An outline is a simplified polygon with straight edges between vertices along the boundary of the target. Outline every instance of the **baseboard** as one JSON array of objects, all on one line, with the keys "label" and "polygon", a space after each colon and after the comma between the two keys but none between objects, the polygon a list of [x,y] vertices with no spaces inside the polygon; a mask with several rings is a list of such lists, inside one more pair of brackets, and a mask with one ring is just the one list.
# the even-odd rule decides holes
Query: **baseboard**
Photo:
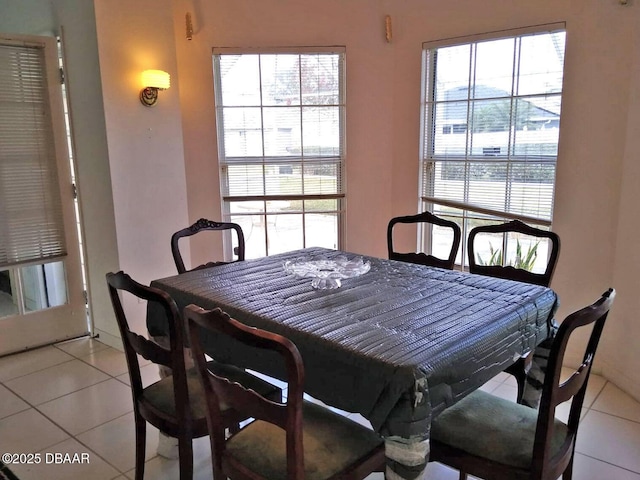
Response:
[{"label": "baseboard", "polygon": [[[605,378],[615,384],[619,388],[628,394],[636,400],[640,402],[640,378],[631,378],[626,371],[622,371],[615,365],[604,360],[601,363],[603,373],[602,374]],[[628,367],[629,363],[624,365]],[[636,374],[639,370],[635,370]]]},{"label": "baseboard", "polygon": [[115,336],[109,333],[96,328],[95,327],[94,332],[95,336],[93,337],[98,341],[118,350],[123,351],[123,346],[121,338],[119,336]]}]

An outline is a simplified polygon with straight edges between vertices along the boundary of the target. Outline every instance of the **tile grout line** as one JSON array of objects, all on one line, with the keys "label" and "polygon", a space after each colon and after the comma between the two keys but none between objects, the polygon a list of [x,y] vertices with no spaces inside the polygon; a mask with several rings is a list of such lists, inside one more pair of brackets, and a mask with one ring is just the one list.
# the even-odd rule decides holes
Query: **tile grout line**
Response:
[{"label": "tile grout line", "polygon": [[[48,449],[50,449],[55,446],[70,440],[74,440],[79,443],[80,443],[84,446],[82,447],[89,448],[81,442],[73,435],[63,427],[57,423],[52,419],[48,416],[39,410],[34,406],[30,406],[30,408],[9,416],[3,418],[2,420],[4,420],[18,414],[19,413],[23,413],[29,410],[33,410],[37,413],[41,415],[54,425],[57,428],[67,435],[67,438],[49,445],[43,447],[37,452],[41,453]],[[104,461],[107,461],[95,452],[93,450],[89,449],[93,453],[94,453]],[[115,468],[112,464],[108,464],[114,468]],[[116,468],[117,472],[119,470]]]},{"label": "tile grout line", "polygon": [[[607,412],[593,408],[589,408],[587,411],[588,414],[591,411],[595,412],[599,414],[606,415],[613,418],[632,423],[638,425],[640,425],[640,421],[631,419],[624,417],[608,412]],[[586,412],[585,415],[586,417]]]},{"label": "tile grout line", "polygon": [[[110,377],[104,380],[72,392],[60,396],[38,405],[34,405],[3,384],[3,386],[12,393],[27,403],[28,408],[2,418],[2,420],[27,411],[32,409],[36,412],[41,415],[49,421],[69,437],[56,443],[43,447],[39,452],[41,453],[45,450],[49,449],[72,439],[94,454],[108,465],[113,468],[119,473],[115,478],[123,475],[127,472],[122,471],[79,439],[78,436],[81,435],[112,421],[127,415],[133,412],[133,407],[131,411],[117,417],[101,423],[75,435],[66,429],[38,408],[39,405],[43,405],[51,401],[58,400],[64,397],[106,382],[112,379],[122,383],[116,378],[111,375],[103,372]],[[157,454],[149,459],[154,458]],[[54,364],[52,367],[58,366]]]},{"label": "tile grout line", "polygon": [[[108,423],[116,420],[133,413],[133,405],[132,410],[122,415],[94,426],[87,430],[71,436],[77,442],[90,451],[95,453],[100,458],[108,465],[115,469],[119,474],[112,478],[116,479],[122,476],[126,478],[126,473],[131,470],[123,471],[119,469],[116,465],[111,464],[108,460],[97,453],[77,437],[94,429],[105,425]],[[105,348],[101,348],[96,351],[92,351],[86,355],[78,356],[60,349],[58,349],[68,354],[92,367],[104,373],[110,377],[110,379],[116,380],[130,389],[130,385],[129,385],[110,373],[104,371],[83,359],[85,358],[105,350],[113,349],[105,344]],[[60,428],[67,433],[69,433],[51,419],[48,419]],[[158,456],[157,451],[156,454],[149,458],[145,463]],[[119,376],[128,373],[128,367],[126,372],[117,375]],[[103,383],[109,380],[109,379],[99,383]],[[57,348],[57,344],[53,346]],[[85,388],[90,388],[90,386]],[[135,464],[133,468],[135,469]]]},{"label": "tile grout line", "polygon": [[[576,451],[575,454],[577,454],[608,465],[621,469],[634,474],[635,475],[640,475],[640,472],[632,470],[626,467],[604,460],[600,458],[594,457],[591,455]],[[574,472],[575,470],[575,459],[574,461]]]},{"label": "tile grout line", "polygon": [[631,422],[636,424],[640,424],[640,420],[636,420],[625,417],[601,410],[594,407],[598,399],[604,391],[607,385],[612,384],[610,385],[616,386],[608,380],[605,380],[605,382],[600,390],[593,400],[590,407],[587,410],[587,414],[590,410],[598,413],[603,414],[622,420]]},{"label": "tile grout line", "polygon": [[[131,411],[110,420],[97,425],[87,430],[74,435],[52,419],[39,408],[43,405],[48,403],[82,391],[107,382],[110,380],[115,380],[124,385],[130,388],[128,385],[121,381],[113,375],[100,369],[85,361],[80,357],[69,353],[59,348],[54,343],[53,347],[74,358],[57,364],[56,364],[22,375],[6,380],[0,381],[0,385],[4,387],[11,393],[27,404],[30,407],[2,418],[8,418],[19,413],[22,413],[33,408],[38,413],[43,416],[67,435],[79,441],[76,436],[87,432],[92,429],[103,425],[111,421],[133,412],[133,405]],[[4,381],[10,381],[43,371],[49,368],[54,368],[62,365],[66,363],[70,363],[76,359],[109,377],[103,380],[67,393],[53,398],[39,404],[32,403],[7,385]]]},{"label": "tile grout line", "polygon": [[76,357],[70,356],[71,358],[55,364],[29,372],[29,373],[22,374],[11,378],[5,379],[0,380],[0,384],[7,386],[5,382],[9,382],[26,376],[40,372],[49,368],[58,367],[56,366],[62,365],[66,363],[69,363],[77,359]]}]

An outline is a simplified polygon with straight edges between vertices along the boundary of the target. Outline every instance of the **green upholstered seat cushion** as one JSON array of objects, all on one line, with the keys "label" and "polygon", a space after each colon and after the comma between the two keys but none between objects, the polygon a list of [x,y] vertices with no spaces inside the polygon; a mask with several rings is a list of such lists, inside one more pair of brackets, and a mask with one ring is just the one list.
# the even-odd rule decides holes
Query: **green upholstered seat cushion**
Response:
[{"label": "green upholstered seat cushion", "polygon": [[[147,402],[162,412],[175,418],[176,410],[173,382],[173,376],[171,375],[151,385],[144,389],[142,396]],[[197,371],[194,369],[187,370],[187,385],[189,392],[189,400],[192,418],[196,419],[205,417],[206,413],[206,404],[203,391]]]},{"label": "green upholstered seat cushion", "polygon": [[[281,389],[243,370],[236,367],[212,361],[206,365],[209,369],[217,373],[258,392],[262,395],[271,399],[280,401],[281,395]],[[173,376],[170,375],[144,389],[143,398],[156,408],[169,415],[175,416],[175,399],[173,389]],[[187,382],[192,418],[204,418],[206,414],[206,403],[203,391],[196,368],[187,370]],[[224,411],[230,407],[224,404],[220,407]]]},{"label": "green upholstered seat cushion", "polygon": [[[532,460],[534,441],[538,411],[534,409],[494,396],[483,391],[478,390],[442,412],[432,423],[431,438],[442,443],[474,455],[507,465],[526,469],[530,467]],[[567,426],[556,419],[551,449],[552,455],[558,452],[567,434]]]},{"label": "green upholstered seat cushion", "polygon": [[[373,431],[326,408],[305,401],[303,409],[303,436],[305,471],[305,480],[319,480],[328,478],[351,464],[383,443],[382,438]],[[268,479],[279,479],[286,480],[286,454],[285,431],[274,425],[263,421],[254,421],[227,441],[227,452],[245,466]]]}]

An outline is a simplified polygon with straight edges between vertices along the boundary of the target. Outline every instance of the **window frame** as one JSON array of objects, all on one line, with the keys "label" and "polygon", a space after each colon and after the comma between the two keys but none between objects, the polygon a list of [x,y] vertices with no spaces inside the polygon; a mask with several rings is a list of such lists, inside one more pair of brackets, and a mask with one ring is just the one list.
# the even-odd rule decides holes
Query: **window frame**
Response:
[{"label": "window frame", "polygon": [[[437,196],[435,190],[436,164],[445,165],[447,161],[464,162],[468,169],[475,161],[482,165],[482,158],[500,156],[500,152],[483,150],[481,155],[473,154],[469,145],[469,136],[474,127],[467,111],[467,122],[462,130],[460,125],[437,123],[435,108],[441,101],[436,101],[436,56],[428,54],[439,48],[475,44],[487,41],[521,38],[531,35],[560,32],[566,33],[566,23],[554,23],[445,39],[422,43],[421,107],[420,128],[421,133],[419,166],[420,178],[419,205],[422,211],[427,210],[433,213],[461,223],[464,238],[456,262],[464,267],[467,263],[466,254],[466,240],[470,227],[470,221],[485,223],[499,223],[513,219],[517,219],[540,228],[551,228],[556,181],[555,174],[558,157],[557,150],[554,156],[540,155],[538,159],[541,164],[552,164],[554,174],[548,218],[509,211]],[[439,155],[435,153],[436,135],[465,135],[465,150],[456,160],[452,160],[455,156]],[[432,253],[433,239],[429,228],[418,231],[419,248]],[[511,152],[511,138],[507,154],[502,156],[507,165],[520,165],[528,156]],[[512,91],[508,96],[512,106],[509,114],[510,122],[514,120],[513,102],[522,97]],[[465,190],[467,190],[474,177],[465,170],[464,178]],[[505,179],[505,206],[508,202],[507,191],[513,184],[513,179]],[[470,67],[469,89],[474,89],[478,85],[472,76]],[[514,69],[512,76],[514,83],[519,77],[519,72]],[[563,93],[561,88],[557,95],[561,101]],[[478,99],[469,97],[467,102],[476,101]],[[564,76],[564,61],[562,67]]]},{"label": "window frame", "polygon": [[[221,201],[223,218],[228,222],[239,215],[231,211],[231,202],[261,202],[263,207],[246,214],[246,216],[261,216],[264,222],[264,253],[270,255],[268,227],[269,216],[287,215],[287,213],[269,211],[268,202],[301,201],[302,209],[290,213],[294,215],[302,215],[302,247],[308,247],[306,215],[328,213],[336,215],[337,228],[336,249],[343,248],[345,235],[346,171],[346,124],[345,120],[346,104],[346,48],[341,46],[314,47],[284,47],[266,48],[216,47],[212,48],[217,137],[217,145],[220,179]],[[225,131],[223,111],[225,107],[223,101],[222,82],[220,74],[220,57],[224,55],[278,55],[276,54],[292,55],[325,54],[330,55],[339,54],[338,69],[339,86],[338,90],[339,100],[337,105],[330,105],[338,108],[339,136],[339,152],[335,155],[307,155],[302,152],[298,155],[291,156],[269,155],[263,149],[262,156],[227,156],[225,152]],[[330,167],[333,163],[336,168],[336,191],[332,193],[266,194],[266,192],[243,195],[234,195],[230,193],[228,167],[232,165],[248,166],[253,165],[269,167],[297,165],[303,168],[310,166]],[[318,210],[307,210],[304,203],[311,200],[331,200],[336,202],[336,209]],[[260,109],[261,115],[261,124],[260,129],[264,145],[265,132],[264,109],[272,107],[261,100],[259,105],[251,105]],[[232,246],[230,238],[225,238],[224,251],[225,258],[231,258]],[[300,107],[316,107],[322,105],[311,105],[301,102]],[[261,179],[266,182],[264,169]],[[248,259],[252,253],[247,250]]]}]

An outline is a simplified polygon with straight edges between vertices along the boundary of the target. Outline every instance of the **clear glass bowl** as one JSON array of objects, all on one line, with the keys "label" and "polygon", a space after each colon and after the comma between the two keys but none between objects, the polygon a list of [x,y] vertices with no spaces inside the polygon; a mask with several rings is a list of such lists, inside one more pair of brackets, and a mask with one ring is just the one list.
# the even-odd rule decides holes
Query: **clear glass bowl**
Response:
[{"label": "clear glass bowl", "polygon": [[343,256],[340,256],[333,259],[319,260],[316,259],[312,260],[302,258],[286,261],[283,266],[285,272],[302,278],[312,278],[311,284],[313,288],[320,289],[335,289],[341,287],[341,279],[357,277],[369,271],[370,267],[370,262],[366,261],[359,257],[350,260]]}]

